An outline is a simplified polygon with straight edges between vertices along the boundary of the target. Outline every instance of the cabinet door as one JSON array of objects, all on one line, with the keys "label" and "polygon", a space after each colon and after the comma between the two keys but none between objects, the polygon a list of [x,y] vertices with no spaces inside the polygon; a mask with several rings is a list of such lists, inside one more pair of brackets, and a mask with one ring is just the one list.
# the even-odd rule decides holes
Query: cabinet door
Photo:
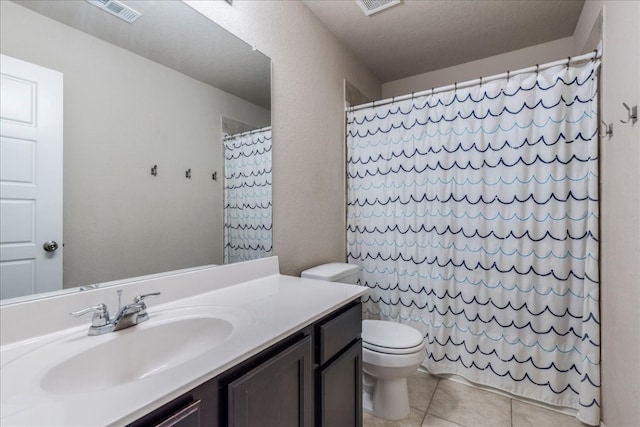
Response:
[{"label": "cabinet door", "polygon": [[302,340],[291,346],[250,371],[228,385],[228,409],[229,413],[228,426],[233,427],[311,427],[313,420],[312,349],[311,337],[307,336]]},{"label": "cabinet door", "polygon": [[362,427],[362,343],[360,339],[355,342],[343,353],[319,371],[318,389],[318,426],[323,427]]}]

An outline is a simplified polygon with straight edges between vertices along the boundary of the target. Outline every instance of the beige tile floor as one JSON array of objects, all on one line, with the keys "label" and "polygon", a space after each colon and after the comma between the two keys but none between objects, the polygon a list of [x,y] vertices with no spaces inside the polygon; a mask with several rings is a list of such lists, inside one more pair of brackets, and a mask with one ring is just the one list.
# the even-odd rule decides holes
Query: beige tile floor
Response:
[{"label": "beige tile floor", "polygon": [[456,382],[444,379],[419,371],[408,379],[411,410],[409,417],[399,421],[384,420],[365,413],[363,417],[363,427],[504,427],[587,427],[574,417],[562,414],[500,395]]}]

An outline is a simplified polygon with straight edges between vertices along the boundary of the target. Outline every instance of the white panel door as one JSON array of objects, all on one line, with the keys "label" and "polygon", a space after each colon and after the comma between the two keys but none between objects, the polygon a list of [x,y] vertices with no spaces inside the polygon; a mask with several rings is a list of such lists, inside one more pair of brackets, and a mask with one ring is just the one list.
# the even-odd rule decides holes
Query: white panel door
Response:
[{"label": "white panel door", "polygon": [[[0,298],[3,299],[62,289],[62,209],[63,77],[61,73],[4,55],[0,55]],[[46,242],[56,242],[45,246]]]}]

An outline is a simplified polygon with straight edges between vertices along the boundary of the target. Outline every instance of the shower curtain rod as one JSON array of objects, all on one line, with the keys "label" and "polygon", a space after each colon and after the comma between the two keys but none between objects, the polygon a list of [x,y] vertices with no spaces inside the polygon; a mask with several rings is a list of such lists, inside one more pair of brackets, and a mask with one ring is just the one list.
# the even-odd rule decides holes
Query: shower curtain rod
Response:
[{"label": "shower curtain rod", "polygon": [[232,137],[244,136],[249,135],[253,133],[256,133],[265,131],[271,128],[271,126],[267,126],[262,128],[243,132],[244,133],[229,135],[231,134],[224,136],[223,140],[229,139]]},{"label": "shower curtain rod", "polygon": [[439,88],[435,88],[400,96],[385,99],[355,106],[348,107],[347,111],[355,111],[390,104],[396,102],[426,95],[430,95],[468,87],[521,74],[535,72],[556,66],[579,62],[587,60],[595,60],[601,57],[601,49],[596,49],[590,53],[574,57],[569,57],[565,59],[540,65],[530,67],[514,71],[508,71],[504,73],[487,77],[481,77],[477,79],[445,86]]}]

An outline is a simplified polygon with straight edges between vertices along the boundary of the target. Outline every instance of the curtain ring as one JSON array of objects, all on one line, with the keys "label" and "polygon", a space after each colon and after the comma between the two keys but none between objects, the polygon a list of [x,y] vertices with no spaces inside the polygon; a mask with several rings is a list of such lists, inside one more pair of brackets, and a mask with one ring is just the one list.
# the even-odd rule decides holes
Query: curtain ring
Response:
[{"label": "curtain ring", "polygon": [[454,93],[457,92],[457,82],[455,82],[454,85]]},{"label": "curtain ring", "polygon": [[413,101],[414,97],[415,92],[412,92],[411,94],[411,98]]},{"label": "curtain ring", "polygon": [[537,77],[539,74],[539,64],[536,64],[536,70],[535,72]]},{"label": "curtain ring", "polygon": [[510,72],[508,69],[507,74],[507,83],[509,81],[510,77]]},{"label": "curtain ring", "polygon": [[480,87],[482,87],[483,83],[483,78],[481,75],[479,79],[480,83]]},{"label": "curtain ring", "polygon": [[431,95],[433,98],[434,94],[434,87],[432,87],[431,90]]},{"label": "curtain ring", "polygon": [[598,50],[599,49],[595,49],[593,50],[594,54],[594,56],[593,56],[592,60],[594,63],[597,57],[598,51]]},{"label": "curtain ring", "polygon": [[571,61],[571,57],[569,56],[567,60],[567,63],[566,68],[569,69],[570,61]]},{"label": "curtain ring", "polygon": [[393,105],[395,102],[395,96],[393,97],[392,98],[391,104]]}]

